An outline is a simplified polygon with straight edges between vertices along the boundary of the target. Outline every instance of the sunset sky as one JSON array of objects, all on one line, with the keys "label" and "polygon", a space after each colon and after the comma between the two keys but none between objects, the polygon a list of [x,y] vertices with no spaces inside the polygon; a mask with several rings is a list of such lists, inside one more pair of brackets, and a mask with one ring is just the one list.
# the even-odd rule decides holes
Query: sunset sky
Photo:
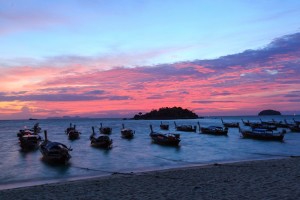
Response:
[{"label": "sunset sky", "polygon": [[145,113],[157,108],[178,106],[189,109],[201,116],[255,115],[263,109],[274,109],[286,114],[300,114],[300,1],[296,0],[175,0],[57,0],[46,1],[34,0],[0,0],[0,119],[12,119],[43,118],[59,116],[104,117],[130,117],[139,112]]}]

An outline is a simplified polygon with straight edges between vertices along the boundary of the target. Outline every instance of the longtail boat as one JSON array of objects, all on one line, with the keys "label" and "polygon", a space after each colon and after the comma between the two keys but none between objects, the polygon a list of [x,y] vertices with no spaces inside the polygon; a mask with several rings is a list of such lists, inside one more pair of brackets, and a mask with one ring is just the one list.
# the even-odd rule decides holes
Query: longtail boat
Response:
[{"label": "longtail boat", "polygon": [[40,150],[42,154],[44,159],[49,162],[60,163],[66,163],[71,157],[72,156],[68,153],[73,150],[72,149],[61,143],[57,142],[53,142],[47,139],[47,132],[46,130],[44,131],[45,139],[40,146]]},{"label": "longtail boat", "polygon": [[178,146],[180,141],[180,134],[174,134],[170,133],[166,134],[155,132],[153,130],[152,125],[150,125],[150,130],[151,130],[150,134],[149,134],[153,142],[158,144],[165,145]]}]

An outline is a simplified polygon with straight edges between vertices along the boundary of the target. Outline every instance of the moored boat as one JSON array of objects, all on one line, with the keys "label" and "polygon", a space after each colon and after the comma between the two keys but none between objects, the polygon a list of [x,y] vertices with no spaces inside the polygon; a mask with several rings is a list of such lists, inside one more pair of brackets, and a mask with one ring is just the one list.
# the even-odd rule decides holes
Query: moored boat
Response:
[{"label": "moored boat", "polygon": [[39,123],[36,123],[31,129],[27,128],[19,130],[19,132],[17,134],[18,137],[22,137],[24,135],[31,134],[35,134],[36,136],[39,132],[40,134],[41,128],[39,127]]},{"label": "moored boat", "polygon": [[64,133],[69,134],[67,133],[75,128],[73,126],[71,122],[69,126],[65,131],[66,132]]},{"label": "moored boat", "polygon": [[158,133],[153,131],[152,125],[150,125],[150,130],[151,130],[150,134],[149,134],[153,142],[159,144],[163,145],[178,146],[180,141],[180,134],[174,134],[170,133],[166,134]]},{"label": "moored boat", "polygon": [[122,137],[128,139],[132,139],[133,138],[135,133],[132,129],[126,128],[125,128],[124,124],[122,124],[121,135]]},{"label": "moored boat", "polygon": [[242,134],[243,138],[249,138],[261,140],[269,140],[282,141],[286,132],[286,130],[282,130],[281,132],[275,132],[271,130],[264,129],[258,128],[254,128],[251,130],[242,130],[240,127],[239,129],[240,133]]},{"label": "moored boat", "polygon": [[300,125],[299,125],[295,123],[296,124],[288,124],[288,128],[292,131],[290,132],[300,132]]},{"label": "moored boat", "polygon": [[295,126],[297,124],[293,123],[289,123],[285,118],[284,120],[285,124],[288,126]]},{"label": "moored boat", "polygon": [[275,125],[274,121],[262,121],[262,119],[260,119],[262,125],[263,124],[270,125],[275,126]]},{"label": "moored boat", "polygon": [[68,153],[73,150],[72,149],[61,143],[57,142],[53,142],[47,139],[47,132],[45,129],[44,133],[45,135],[45,139],[40,146],[40,150],[42,154],[44,159],[49,162],[58,163],[66,163],[71,157],[72,156]]},{"label": "moored boat", "polygon": [[34,150],[38,148],[41,140],[41,137],[39,135],[35,134],[28,134],[24,135],[20,137],[19,136],[20,145],[23,150]]},{"label": "moored boat", "polygon": [[222,128],[224,127],[216,126],[211,126],[205,127],[201,127],[199,122],[198,122],[200,133],[204,134],[219,135],[227,135],[228,133],[228,127]]},{"label": "moored boat", "polygon": [[297,125],[293,126],[289,126],[289,128],[291,131],[292,132],[300,132],[300,126],[295,126]]},{"label": "moored boat", "polygon": [[256,126],[262,124],[259,122],[250,122],[249,120],[245,121],[242,119],[242,121],[245,127],[246,126]]},{"label": "moored boat", "polygon": [[107,148],[107,149],[111,148],[112,143],[113,143],[112,139],[108,138],[110,137],[106,135],[101,135],[97,137],[96,138],[96,134],[94,130],[94,127],[92,127],[92,133],[90,137],[90,141],[92,146],[102,148]]},{"label": "moored boat", "polygon": [[169,130],[169,124],[163,124],[161,121],[160,128],[162,130]]},{"label": "moored boat", "polygon": [[70,127],[68,127],[65,131],[65,133],[69,136],[67,137],[71,140],[79,139],[81,133],[76,129],[76,125],[72,126],[72,123],[70,123]]},{"label": "moored boat", "polygon": [[239,122],[224,122],[222,118],[221,119],[222,123],[224,127],[231,128],[238,128],[239,126]]},{"label": "moored boat", "polygon": [[297,124],[295,120],[293,119],[295,123],[288,123],[286,119],[284,120],[286,125],[287,125],[287,129],[288,127],[291,131],[292,132],[300,132],[300,124]]},{"label": "moored boat", "polygon": [[175,127],[177,131],[192,132],[196,132],[197,128],[196,126],[188,125],[180,125],[178,126],[174,120]]},{"label": "moored boat", "polygon": [[101,134],[111,134],[112,132],[112,128],[108,127],[104,127],[103,128],[102,123],[100,123],[100,127],[99,130]]},{"label": "moored boat", "polygon": [[300,126],[300,121],[297,121],[293,118],[294,123],[299,126]]},{"label": "moored boat", "polygon": [[277,130],[277,126],[263,123],[259,123],[261,124],[255,124],[251,125],[252,130],[253,129],[257,128],[258,129],[265,129],[271,131]]},{"label": "moored boat", "polygon": [[277,121],[273,119],[272,120],[274,124],[274,126],[278,127],[279,128],[288,128],[288,125],[282,121]]}]

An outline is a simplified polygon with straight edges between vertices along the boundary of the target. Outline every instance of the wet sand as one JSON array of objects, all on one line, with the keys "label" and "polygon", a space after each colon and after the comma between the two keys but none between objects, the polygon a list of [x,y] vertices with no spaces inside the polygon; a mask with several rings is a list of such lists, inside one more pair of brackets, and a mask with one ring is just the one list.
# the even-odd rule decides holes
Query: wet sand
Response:
[{"label": "wet sand", "polygon": [[0,200],[13,199],[110,199],[176,199],[226,199],[230,200],[237,199],[281,199],[300,199],[300,158],[296,157],[283,159],[242,162],[210,165],[198,167],[192,167],[150,172],[122,174],[114,174],[109,176],[89,179],[49,184],[4,190],[0,191]]}]

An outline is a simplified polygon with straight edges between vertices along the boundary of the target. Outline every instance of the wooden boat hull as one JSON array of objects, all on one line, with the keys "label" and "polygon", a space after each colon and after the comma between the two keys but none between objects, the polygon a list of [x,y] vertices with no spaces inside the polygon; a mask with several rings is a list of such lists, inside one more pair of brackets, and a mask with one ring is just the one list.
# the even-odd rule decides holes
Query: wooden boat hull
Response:
[{"label": "wooden boat hull", "polygon": [[102,123],[100,123],[100,129],[99,127],[100,134],[111,134],[112,132],[112,128],[110,127],[104,127],[103,128]]},{"label": "wooden boat hull", "polygon": [[298,126],[289,126],[289,128],[291,131],[292,132],[300,132],[300,127]]},{"label": "wooden boat hull", "polygon": [[238,128],[239,127],[239,123],[223,123],[223,126],[229,128]]},{"label": "wooden boat hull", "polygon": [[239,122],[224,122],[222,118],[221,117],[221,121],[224,127],[229,128],[239,128]]},{"label": "wooden boat hull", "polygon": [[34,150],[38,148],[40,143],[41,138],[38,136],[32,135],[34,136],[24,136],[19,138],[20,142],[20,145],[23,150]]},{"label": "wooden boat hull", "polygon": [[80,135],[80,133],[76,131],[71,131],[68,133],[68,137],[70,140],[74,140],[79,139]]},{"label": "wooden boat hull", "polygon": [[167,130],[165,131],[169,130],[169,124],[163,124],[161,121],[161,124],[159,126],[161,130]]},{"label": "wooden boat hull", "polygon": [[177,131],[190,132],[196,132],[197,128],[197,126],[194,126],[194,127],[191,125],[183,125],[177,126],[176,122],[174,122],[175,127]]},{"label": "wooden boat hull", "polygon": [[111,134],[112,133],[112,129],[108,127],[103,127],[105,128],[99,128],[100,133],[103,134]]},{"label": "wooden boat hull", "polygon": [[163,145],[178,146],[181,140],[180,141],[179,136],[175,137],[177,136],[169,136],[157,133],[150,133],[150,137],[151,137],[153,142],[159,144]]},{"label": "wooden boat hull", "polygon": [[160,127],[161,130],[169,130],[169,125],[165,124],[161,124]]},{"label": "wooden boat hull", "polygon": [[71,157],[71,155],[69,153],[70,149],[69,149],[64,145],[60,143],[48,141],[44,141],[40,146],[40,150],[43,156],[43,159],[49,162],[58,163],[66,163]]},{"label": "wooden boat hull", "polygon": [[65,131],[65,133],[69,136],[67,137],[71,140],[79,139],[81,133],[76,129],[76,125],[72,126],[72,123],[70,123],[70,125]]},{"label": "wooden boat hull", "polygon": [[284,135],[283,134],[279,135],[275,135],[263,134],[257,134],[253,133],[250,131],[245,131],[241,132],[244,138],[248,138],[260,140],[265,140],[282,141],[284,139]]},{"label": "wooden boat hull", "polygon": [[186,126],[188,127],[184,126],[177,126],[176,129],[177,131],[190,132],[196,132],[196,128],[190,127]]},{"label": "wooden boat hull", "polygon": [[228,132],[228,130],[214,130],[207,128],[202,128],[200,129],[202,134],[218,135],[222,135],[225,136],[223,135],[227,136]]},{"label": "wooden boat hull", "polygon": [[271,131],[272,130],[277,130],[277,126],[271,125],[261,124],[257,124],[255,125],[251,125],[251,128],[253,128],[266,129]]},{"label": "wooden boat hull", "polygon": [[128,139],[132,139],[134,136],[134,132],[132,130],[126,129],[125,130],[121,130],[121,134],[122,138]]},{"label": "wooden boat hull", "polygon": [[39,142],[35,143],[20,143],[20,147],[24,150],[34,150],[38,149],[39,145]]},{"label": "wooden boat hull", "polygon": [[113,143],[111,139],[107,138],[108,139],[100,138],[104,136],[101,136],[97,138],[93,137],[90,138],[91,144],[91,146],[101,148],[111,148],[112,143]]}]

